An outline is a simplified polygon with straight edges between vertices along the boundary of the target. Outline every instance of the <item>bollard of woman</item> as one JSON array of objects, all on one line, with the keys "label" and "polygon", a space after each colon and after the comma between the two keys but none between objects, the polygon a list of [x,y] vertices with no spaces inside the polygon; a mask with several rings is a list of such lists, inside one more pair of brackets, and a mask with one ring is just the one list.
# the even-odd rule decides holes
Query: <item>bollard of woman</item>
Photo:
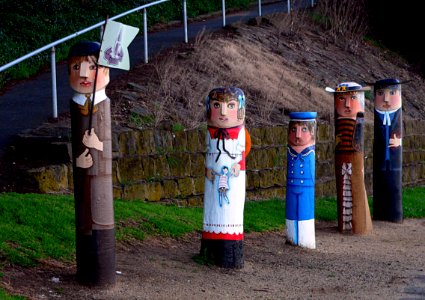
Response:
[{"label": "bollard of woman", "polygon": [[242,268],[244,264],[243,247],[244,234],[243,229],[243,217],[245,198],[246,167],[245,162],[246,156],[249,152],[251,143],[249,135],[244,126],[245,116],[245,95],[241,89],[234,87],[212,89],[206,98],[207,118],[208,130],[206,136],[205,183],[203,229],[201,243],[201,258],[223,268]]}]

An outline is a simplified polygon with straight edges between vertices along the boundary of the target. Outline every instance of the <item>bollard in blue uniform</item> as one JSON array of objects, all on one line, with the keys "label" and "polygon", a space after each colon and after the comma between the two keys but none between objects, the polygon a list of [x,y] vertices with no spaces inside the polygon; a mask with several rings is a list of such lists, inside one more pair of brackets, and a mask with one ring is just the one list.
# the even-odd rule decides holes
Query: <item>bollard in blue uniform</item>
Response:
[{"label": "bollard in blue uniform", "polygon": [[290,121],[288,129],[287,168],[286,210],[286,217],[287,239],[289,243],[303,247],[312,249],[316,248],[315,241],[314,208],[315,168],[315,140],[316,122],[317,112],[294,112],[290,114]]}]

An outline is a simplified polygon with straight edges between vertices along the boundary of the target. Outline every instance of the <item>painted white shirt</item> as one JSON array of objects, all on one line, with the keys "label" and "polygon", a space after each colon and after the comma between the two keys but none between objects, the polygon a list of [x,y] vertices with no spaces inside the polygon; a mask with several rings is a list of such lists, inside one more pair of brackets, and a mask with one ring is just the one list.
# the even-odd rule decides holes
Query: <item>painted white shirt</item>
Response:
[{"label": "painted white shirt", "polygon": [[[220,156],[217,147],[218,138],[211,138],[208,131],[206,137],[207,152],[206,153],[206,168],[213,169],[215,175],[214,182],[205,177],[204,212],[204,217],[203,228],[204,232],[214,233],[237,234],[243,233],[243,214],[245,198],[245,191],[246,171],[242,169],[237,177],[231,174],[231,166],[242,160],[242,152],[245,151],[245,128],[241,126],[237,139],[225,139],[225,149],[236,158],[232,158],[223,150],[223,140],[219,140],[219,148],[221,152]],[[228,184],[229,189],[225,192],[229,201],[228,203],[222,198],[220,207],[220,200],[219,185],[223,166],[228,167],[228,172],[226,175],[229,177]],[[216,163],[217,156],[219,157]]]}]

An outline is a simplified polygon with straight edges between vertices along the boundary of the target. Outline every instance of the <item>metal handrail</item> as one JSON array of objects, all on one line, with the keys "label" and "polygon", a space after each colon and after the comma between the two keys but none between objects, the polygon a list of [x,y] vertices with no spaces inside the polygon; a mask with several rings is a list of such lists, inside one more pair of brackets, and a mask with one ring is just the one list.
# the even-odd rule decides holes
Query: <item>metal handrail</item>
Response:
[{"label": "metal handrail", "polygon": [[[53,118],[58,118],[57,105],[56,71],[55,46],[61,44],[78,36],[105,25],[106,21],[102,21],[98,23],[53,42],[12,61],[0,67],[0,72],[1,72],[9,68],[46,50],[51,49],[51,66],[52,88],[52,96]],[[144,62],[148,63],[147,17],[147,8],[153,6],[166,2],[171,0],[159,0],[135,8],[110,18],[108,20],[114,20],[141,10],[143,10],[143,29],[144,45]],[[187,11],[186,0],[182,0],[183,10],[184,36],[184,42],[188,44],[187,21]],[[225,0],[222,0],[222,9],[223,27],[227,26],[226,25]],[[258,0],[258,13],[261,17],[261,0]],[[289,10],[289,0],[287,0]]]},{"label": "metal handrail", "polygon": [[[10,67],[15,65],[31,57],[51,48],[90,31],[96,28],[103,26],[107,21],[102,21],[98,23],[77,32],[67,36],[61,39],[44,46],[17,59],[4,65],[0,67],[0,72],[5,70]],[[136,8],[120,14],[113,17],[109,18],[109,20],[115,20],[122,17],[127,15],[152,6],[166,2],[171,0],[158,0],[160,1],[153,2]]]}]

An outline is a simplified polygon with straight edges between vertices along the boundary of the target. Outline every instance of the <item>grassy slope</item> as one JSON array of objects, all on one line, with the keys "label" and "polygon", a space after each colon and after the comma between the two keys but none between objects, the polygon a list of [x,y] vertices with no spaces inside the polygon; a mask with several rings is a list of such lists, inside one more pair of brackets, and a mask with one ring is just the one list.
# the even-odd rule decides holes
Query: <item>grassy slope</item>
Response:
[{"label": "grassy slope", "polygon": [[[50,258],[59,260],[72,261],[74,256],[75,246],[73,197],[69,196],[6,193],[0,195],[0,253],[2,260],[26,266],[31,266],[42,260]],[[118,241],[137,239],[142,240],[149,235],[157,235],[176,238],[188,233],[201,230],[203,209],[198,207],[181,207],[136,201],[131,202],[115,200],[116,237]],[[285,218],[284,202],[277,199],[266,201],[246,203],[244,227],[246,232],[274,230],[283,229]],[[425,217],[425,188],[405,189],[403,196],[404,213],[406,218],[414,218]],[[327,198],[317,201],[316,208],[316,219],[330,221],[337,220],[336,199]]]}]

